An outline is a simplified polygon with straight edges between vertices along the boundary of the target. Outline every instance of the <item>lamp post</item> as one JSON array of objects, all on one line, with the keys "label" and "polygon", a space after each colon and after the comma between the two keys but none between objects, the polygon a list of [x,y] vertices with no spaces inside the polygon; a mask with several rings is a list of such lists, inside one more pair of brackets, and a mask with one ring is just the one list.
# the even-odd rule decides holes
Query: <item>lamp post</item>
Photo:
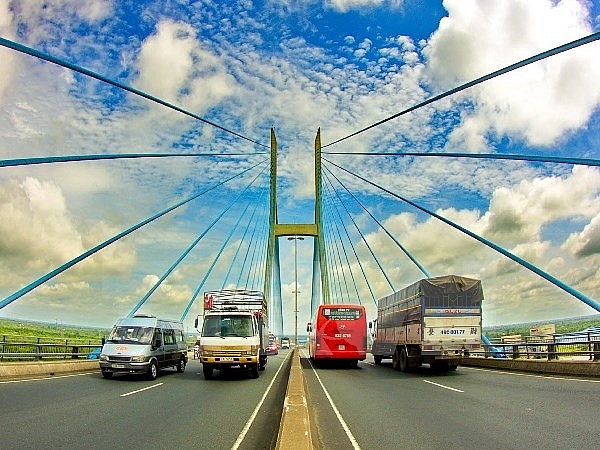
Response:
[{"label": "lamp post", "polygon": [[294,291],[295,297],[295,305],[294,309],[295,317],[295,336],[294,341],[297,348],[298,344],[298,288],[297,283],[298,285],[297,264],[297,240],[304,240],[304,238],[299,236],[294,235],[296,236],[288,237],[288,240],[294,240],[294,273],[295,287]]}]

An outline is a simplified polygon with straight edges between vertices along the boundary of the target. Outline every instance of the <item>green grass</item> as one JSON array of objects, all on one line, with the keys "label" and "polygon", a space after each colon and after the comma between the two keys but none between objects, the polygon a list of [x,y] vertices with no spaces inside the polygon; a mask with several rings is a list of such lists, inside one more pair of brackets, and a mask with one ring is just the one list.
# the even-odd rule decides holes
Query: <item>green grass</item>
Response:
[{"label": "green grass", "polygon": [[91,328],[35,322],[4,319],[0,319],[0,342],[4,336],[13,338],[18,337],[29,340],[28,338],[42,338],[44,341],[49,340],[84,340],[96,342],[100,342],[102,338],[107,336],[110,330],[109,329]]},{"label": "green grass", "polygon": [[563,334],[580,331],[589,327],[596,326],[600,326],[600,315],[586,317],[540,322],[536,322],[496,326],[488,328],[484,327],[483,332],[489,339],[494,339],[509,335],[515,335],[530,336],[530,329],[542,325],[551,323],[555,323],[555,330],[556,334]]}]

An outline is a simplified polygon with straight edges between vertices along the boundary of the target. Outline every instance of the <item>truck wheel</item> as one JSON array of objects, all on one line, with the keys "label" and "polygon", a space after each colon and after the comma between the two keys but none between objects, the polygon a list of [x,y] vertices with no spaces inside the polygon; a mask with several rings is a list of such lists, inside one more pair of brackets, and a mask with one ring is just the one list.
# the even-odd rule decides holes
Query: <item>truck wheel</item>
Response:
[{"label": "truck wheel", "polygon": [[203,374],[206,380],[211,379],[212,379],[213,375],[213,368],[211,365],[207,364],[203,364]]},{"label": "truck wheel", "polygon": [[152,360],[149,366],[147,375],[150,380],[156,380],[156,379],[158,375],[158,369],[157,362]]},{"label": "truck wheel", "polygon": [[375,365],[381,365],[382,359],[383,359],[382,356],[375,356],[374,354],[374,361]]},{"label": "truck wheel", "polygon": [[393,354],[392,359],[392,366],[394,370],[400,370],[400,352],[399,347],[396,347]]},{"label": "truck wheel", "polygon": [[250,377],[253,378],[259,378],[259,363],[252,365],[250,369]]},{"label": "truck wheel", "polygon": [[407,372],[409,364],[408,363],[408,357],[407,352],[405,348],[402,348],[400,354],[399,366],[399,370],[402,372]]},{"label": "truck wheel", "polygon": [[267,363],[267,357],[262,357],[260,358],[259,359],[259,369],[260,371],[264,371]]},{"label": "truck wheel", "polygon": [[182,373],[184,372],[186,366],[186,362],[184,357],[182,356],[179,361],[179,362],[176,367],[177,371],[177,372]]}]

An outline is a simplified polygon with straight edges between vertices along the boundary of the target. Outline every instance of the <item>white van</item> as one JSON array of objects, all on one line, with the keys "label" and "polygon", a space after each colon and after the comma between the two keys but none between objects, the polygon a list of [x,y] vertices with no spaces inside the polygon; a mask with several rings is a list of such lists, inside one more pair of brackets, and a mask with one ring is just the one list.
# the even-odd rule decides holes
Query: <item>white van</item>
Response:
[{"label": "white van", "polygon": [[184,336],[183,324],[179,321],[164,319],[160,319],[150,315],[136,315],[130,318],[120,319],[114,326],[108,338],[103,345],[99,361],[101,371],[104,378],[110,378],[115,374],[143,374],[152,380],[156,379],[159,370],[168,367],[175,367],[178,372],[183,372],[187,363],[187,347]]}]

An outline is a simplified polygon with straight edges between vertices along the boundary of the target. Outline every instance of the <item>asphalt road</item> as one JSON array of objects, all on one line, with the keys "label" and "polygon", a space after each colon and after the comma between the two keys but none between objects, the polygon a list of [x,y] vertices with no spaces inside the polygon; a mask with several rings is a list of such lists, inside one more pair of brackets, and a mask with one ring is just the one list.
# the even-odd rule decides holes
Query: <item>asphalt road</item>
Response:
[{"label": "asphalt road", "polygon": [[492,371],[460,366],[455,373],[434,373],[426,366],[414,373],[406,374],[394,371],[389,363],[376,367],[370,358],[354,369],[330,367],[313,369],[308,359],[301,359],[306,381],[313,426],[313,439],[321,442],[323,449],[498,449],[582,449],[598,447],[600,379],[568,378]]},{"label": "asphalt road", "polygon": [[[572,449],[597,447],[599,425],[600,379],[558,377],[493,371],[464,367],[450,373],[434,373],[427,368],[408,374],[395,371],[387,364],[375,366],[370,358],[356,368],[320,367],[314,371],[307,358],[301,359],[312,421],[313,440],[323,449],[534,449]],[[98,449],[103,448],[152,449],[268,449],[275,443],[287,381],[284,377],[287,349],[272,357],[259,379],[250,379],[245,373],[233,372],[205,381],[199,361],[191,360],[183,374],[167,370],[154,382],[127,376],[106,380],[98,372],[0,383],[0,449]]]},{"label": "asphalt road", "polygon": [[270,356],[265,370],[258,379],[250,379],[247,373],[236,371],[207,380],[203,377],[200,362],[191,359],[183,374],[167,369],[154,381],[128,376],[103,379],[100,372],[8,382],[0,382],[0,449],[7,449],[150,449],[189,449],[198,448],[221,449],[267,449],[272,446],[278,429],[287,381],[287,371],[282,367],[291,360],[286,350],[277,356]]}]

